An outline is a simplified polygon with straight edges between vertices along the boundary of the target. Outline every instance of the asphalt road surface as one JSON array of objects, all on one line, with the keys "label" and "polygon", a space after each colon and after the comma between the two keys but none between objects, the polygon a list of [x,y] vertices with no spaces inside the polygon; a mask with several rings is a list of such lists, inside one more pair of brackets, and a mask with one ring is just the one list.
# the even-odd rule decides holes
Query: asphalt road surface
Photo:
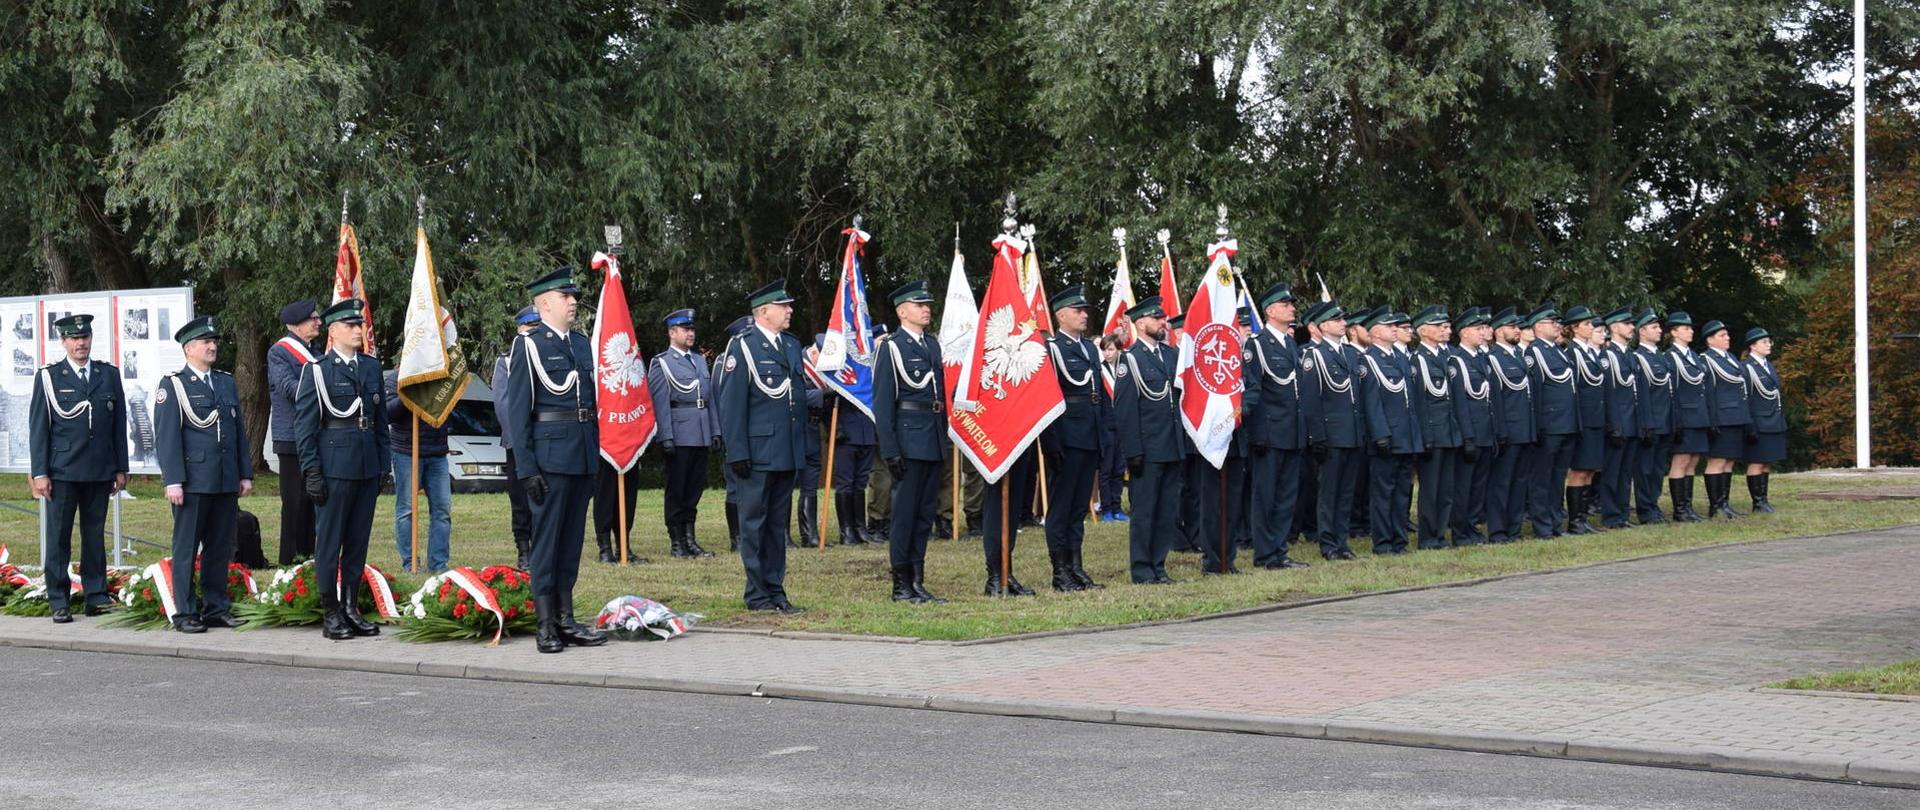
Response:
[{"label": "asphalt road surface", "polygon": [[518,684],[1,647],[0,796],[68,807],[191,806],[199,807],[370,806],[741,808],[1214,808],[1691,808],[1909,808],[1920,806],[1920,792],[1772,778],[1386,746],[758,699]]}]

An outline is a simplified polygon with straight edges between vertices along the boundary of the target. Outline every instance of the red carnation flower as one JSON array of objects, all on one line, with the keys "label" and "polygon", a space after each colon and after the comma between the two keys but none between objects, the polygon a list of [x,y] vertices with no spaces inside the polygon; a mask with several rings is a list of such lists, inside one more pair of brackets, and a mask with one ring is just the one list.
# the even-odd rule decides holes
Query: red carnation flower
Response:
[{"label": "red carnation flower", "polygon": [[141,597],[149,600],[154,597],[150,588],[142,588]]},{"label": "red carnation flower", "polygon": [[533,602],[529,599],[524,602],[521,608],[522,612],[532,611],[534,608]]},{"label": "red carnation flower", "polygon": [[297,595],[294,591],[289,591],[284,594],[284,599],[285,603],[291,605],[296,599]]},{"label": "red carnation flower", "polygon": [[468,611],[466,604],[456,604],[452,610],[452,616],[457,619],[461,619],[465,617]]},{"label": "red carnation flower", "polygon": [[512,607],[507,607],[504,613],[504,617],[509,621],[514,619],[517,614],[517,610]]}]

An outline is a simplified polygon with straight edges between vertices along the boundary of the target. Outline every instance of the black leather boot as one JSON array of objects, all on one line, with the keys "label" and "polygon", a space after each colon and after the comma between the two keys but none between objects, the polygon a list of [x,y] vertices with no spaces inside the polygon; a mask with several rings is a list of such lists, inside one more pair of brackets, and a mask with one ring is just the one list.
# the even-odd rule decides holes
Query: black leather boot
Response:
[{"label": "black leather boot", "polygon": [[895,565],[890,567],[892,582],[891,600],[897,602],[903,601],[918,604],[924,602],[914,590],[912,585],[913,569],[911,565]]},{"label": "black leather boot", "polygon": [[1694,479],[1691,475],[1670,480],[1674,502],[1674,521],[1687,523],[1704,521],[1706,519],[1696,511],[1693,504]]},{"label": "black leather boot", "polygon": [[728,529],[728,552],[737,552],[740,534],[737,503],[727,502],[725,506],[725,517]]},{"label": "black leather boot", "polygon": [[932,594],[926,589],[924,582],[925,572],[925,561],[921,560],[912,564],[912,589],[920,598],[924,602],[938,604],[944,604],[948,601]]},{"label": "black leather boot", "polygon": [[693,556],[690,550],[686,547],[684,538],[681,532],[680,526],[670,523],[667,527],[670,544],[670,557],[678,559],[685,559]]},{"label": "black leather boot", "polygon": [[525,538],[515,537],[515,544],[517,555],[517,560],[516,567],[521,570],[528,570],[528,560],[531,550],[531,543],[530,538]]},{"label": "black leather boot", "polygon": [[1062,551],[1052,548],[1048,548],[1052,572],[1052,578],[1051,585],[1054,590],[1060,592],[1069,592],[1084,590],[1071,570],[1070,562]]},{"label": "black leather boot", "polygon": [[867,544],[859,528],[860,524],[864,519],[864,511],[857,505],[856,494],[836,490],[834,495],[839,531],[838,544],[845,546],[862,546]]},{"label": "black leather boot", "polygon": [[999,569],[999,561],[996,556],[986,562],[986,582],[983,594],[990,597],[1008,595],[1004,588],[1004,584]]},{"label": "black leather boot", "polygon": [[343,584],[342,591],[342,599],[339,610],[350,632],[355,636],[376,636],[380,634],[380,627],[366,620],[359,612],[358,601],[359,581]]},{"label": "black leather boot", "polygon": [[[890,532],[890,519],[862,520],[856,523],[866,543],[873,545],[888,545]],[[854,501],[859,515],[865,515],[867,508],[866,492],[864,490],[853,493]]]},{"label": "black leather boot", "polygon": [[534,599],[537,618],[536,633],[536,650],[541,653],[558,653],[564,651],[566,645],[560,635],[556,603],[552,594],[543,595],[535,594]]},{"label": "black leather boot", "polygon": [[819,523],[818,489],[804,488],[798,494],[798,504],[796,510],[796,519],[798,524],[800,541],[804,547],[815,548],[820,546]]},{"label": "black leather boot", "polygon": [[323,612],[322,623],[323,636],[331,640],[345,640],[353,637],[353,632],[343,616],[338,598],[330,594],[322,593],[320,601]]},{"label": "black leather boot", "polygon": [[1723,504],[1723,509],[1729,518],[1744,518],[1747,514],[1731,508],[1731,485],[1733,472],[1721,473],[1721,481],[1720,488]]},{"label": "black leather boot", "polygon": [[1755,475],[1749,475],[1745,477],[1752,504],[1752,513],[1772,513],[1776,510],[1771,506],[1768,496],[1768,485],[1770,473],[1763,473]]},{"label": "black leather boot", "polygon": [[1586,492],[1592,487],[1578,486],[1568,486],[1565,491],[1566,505],[1568,517],[1567,535],[1588,535],[1596,533],[1589,520],[1586,503]]},{"label": "black leather boot", "polygon": [[596,539],[598,550],[598,561],[602,563],[615,563],[616,559],[614,553],[612,539],[609,535],[597,534]]},{"label": "black leather boot", "polygon": [[1035,592],[1020,582],[1010,569],[1006,578],[1006,586],[1010,594],[1017,596],[1036,596]]},{"label": "black leather boot", "polygon": [[680,525],[680,532],[683,544],[694,558],[710,558],[715,555],[702,547],[698,542],[696,536],[696,523],[688,522]]},{"label": "black leather boot", "polygon": [[1083,563],[1083,549],[1077,548],[1070,553],[1070,566],[1075,578],[1084,590],[1104,589],[1105,586],[1095,581],[1085,569]]},{"label": "black leather boot", "polygon": [[604,645],[607,640],[606,635],[574,620],[572,593],[556,593],[553,598],[557,616],[556,627],[559,637],[565,645],[587,647]]}]

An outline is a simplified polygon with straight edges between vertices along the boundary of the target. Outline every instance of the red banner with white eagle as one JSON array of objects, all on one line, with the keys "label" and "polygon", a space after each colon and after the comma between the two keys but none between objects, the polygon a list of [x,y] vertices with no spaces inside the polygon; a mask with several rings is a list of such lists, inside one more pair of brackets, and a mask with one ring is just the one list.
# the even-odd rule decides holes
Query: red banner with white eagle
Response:
[{"label": "red banner with white eagle", "polygon": [[961,452],[968,457],[988,484],[997,482],[1051,422],[1064,412],[1066,404],[1020,274],[1027,244],[1011,234],[996,238],[993,268],[965,364],[961,368],[961,387],[955,391],[955,403],[949,414],[949,430]]},{"label": "red banner with white eagle", "polygon": [[1222,467],[1230,447],[1233,432],[1239,422],[1243,387],[1243,354],[1237,327],[1237,289],[1231,260],[1238,248],[1235,240],[1227,239],[1209,246],[1209,266],[1186,310],[1185,332],[1187,339],[1179,343],[1180,358],[1178,380],[1181,390],[1181,420],[1199,453],[1217,468]]},{"label": "red banner with white eagle", "polygon": [[617,258],[597,252],[591,261],[594,268],[604,270],[604,278],[596,312],[592,341],[597,402],[600,455],[619,472],[626,472],[635,465],[655,434],[656,419],[647,380],[646,366],[639,352]]}]

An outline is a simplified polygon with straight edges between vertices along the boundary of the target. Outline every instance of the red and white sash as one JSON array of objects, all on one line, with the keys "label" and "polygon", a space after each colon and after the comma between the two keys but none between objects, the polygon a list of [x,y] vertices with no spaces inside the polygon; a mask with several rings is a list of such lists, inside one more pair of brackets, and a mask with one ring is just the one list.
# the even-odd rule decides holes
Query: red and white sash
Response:
[{"label": "red and white sash", "polygon": [[306,344],[290,334],[277,341],[275,345],[291,354],[302,365],[314,362],[315,357]]}]

